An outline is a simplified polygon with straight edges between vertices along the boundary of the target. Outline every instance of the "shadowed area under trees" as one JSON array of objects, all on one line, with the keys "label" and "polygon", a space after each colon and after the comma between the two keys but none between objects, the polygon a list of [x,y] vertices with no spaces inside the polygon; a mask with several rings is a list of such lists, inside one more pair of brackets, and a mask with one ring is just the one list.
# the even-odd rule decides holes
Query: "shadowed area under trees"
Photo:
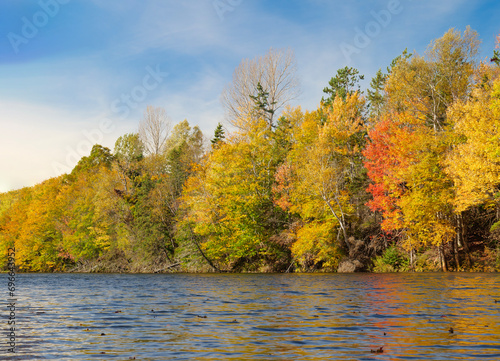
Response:
[{"label": "shadowed area under trees", "polygon": [[404,52],[372,79],[369,89],[361,89],[362,74],[350,66],[338,70],[325,87],[317,109],[308,112],[288,105],[299,93],[292,50],[271,49],[266,55],[242,62],[221,97],[226,113],[225,123],[219,123],[211,139],[205,139],[200,129],[185,120],[173,125],[164,108],[148,106],[136,132],[119,137],[113,150],[96,144],[89,155],[82,158],[72,172],[23,189],[0,194],[0,259],[5,266],[8,247],[16,247],[16,264],[21,271],[148,272],[246,272],[373,271],[380,272],[442,270],[500,271],[500,170],[497,159],[500,153],[500,69],[497,49],[487,61],[478,60],[479,38],[469,27],[463,32],[453,29],[431,43],[423,55]]}]

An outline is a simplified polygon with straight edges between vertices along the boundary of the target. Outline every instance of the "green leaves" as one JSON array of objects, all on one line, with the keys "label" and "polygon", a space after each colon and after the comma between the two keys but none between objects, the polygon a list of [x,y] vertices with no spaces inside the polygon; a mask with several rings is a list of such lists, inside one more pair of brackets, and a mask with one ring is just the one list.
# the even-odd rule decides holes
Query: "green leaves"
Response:
[{"label": "green leaves", "polygon": [[211,140],[212,148],[216,148],[219,144],[223,142],[225,138],[223,127],[221,123],[218,123],[214,133],[214,138]]},{"label": "green leaves", "polygon": [[364,75],[359,75],[359,71],[354,68],[345,66],[347,67],[338,70],[336,76],[331,78],[329,82],[329,87],[324,87],[323,92],[330,95],[325,99],[323,97],[322,102],[326,107],[332,104],[336,97],[338,97],[345,101],[347,95],[351,95],[355,92],[360,90],[359,81],[364,79]]},{"label": "green leaves", "polygon": [[[443,255],[444,246],[454,241],[457,269],[459,262],[459,239],[465,250],[467,238],[497,240],[500,192],[500,67],[477,63],[478,42],[476,33],[468,28],[463,32],[452,29],[430,44],[425,56],[413,55],[405,51],[391,63],[385,75],[380,69],[371,82],[366,101],[361,95],[360,82],[364,79],[358,70],[345,66],[331,79],[318,109],[310,112],[288,107],[275,122],[275,117],[291,94],[295,81],[286,67],[280,71],[271,66],[281,53],[271,52],[265,63],[266,73],[250,71],[259,63],[243,62],[235,77],[234,92],[226,97],[231,122],[238,130],[227,135],[219,122],[208,150],[202,131],[184,119],[171,130],[164,109],[149,107],[141,124],[141,134],[131,133],[117,138],[113,155],[105,146],[95,145],[89,155],[82,158],[71,173],[35,186],[0,196],[0,262],[8,247],[15,245],[19,261],[24,270],[44,271],[61,270],[84,261],[96,262],[120,254],[130,269],[141,270],[182,263],[188,270],[288,270],[292,265],[302,270],[335,269],[343,257],[359,258],[366,266],[369,258],[383,251],[380,241],[389,230],[398,246],[388,248],[376,261],[378,269],[407,269],[407,260],[401,252],[436,248]],[[493,62],[500,63],[496,49]],[[275,70],[286,78],[275,77]],[[283,65],[293,64],[284,58]]]},{"label": "green leaves", "polygon": [[268,99],[269,97],[269,92],[264,90],[260,82],[258,82],[256,87],[257,95],[249,95],[253,101],[255,105],[254,106],[254,110],[257,118],[261,117],[266,120],[266,121],[271,129],[273,125],[273,116],[275,112],[275,106],[277,102],[275,101],[269,103]]}]

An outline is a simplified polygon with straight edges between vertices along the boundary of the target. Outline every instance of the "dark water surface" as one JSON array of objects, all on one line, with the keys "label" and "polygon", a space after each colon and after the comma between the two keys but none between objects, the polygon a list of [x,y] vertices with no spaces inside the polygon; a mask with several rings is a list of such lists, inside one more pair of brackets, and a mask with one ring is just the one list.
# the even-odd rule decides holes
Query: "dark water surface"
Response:
[{"label": "dark water surface", "polygon": [[[2,332],[0,359],[25,360],[49,359],[66,360],[163,360],[463,360],[500,359],[500,274],[444,274],[237,274],[194,275],[182,274],[154,275],[92,274],[17,274],[17,354],[12,358],[5,353],[6,332]],[[7,328],[7,311],[2,311],[2,331]],[[383,353],[371,353],[382,346]]]}]

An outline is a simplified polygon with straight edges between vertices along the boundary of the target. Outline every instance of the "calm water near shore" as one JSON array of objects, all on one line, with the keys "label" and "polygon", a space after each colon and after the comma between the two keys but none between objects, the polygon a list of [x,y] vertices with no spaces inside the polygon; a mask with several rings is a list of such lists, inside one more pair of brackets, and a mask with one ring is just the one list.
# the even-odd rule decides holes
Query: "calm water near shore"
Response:
[{"label": "calm water near shore", "polygon": [[[15,356],[6,359],[6,332],[3,332],[1,359],[22,360],[52,359],[64,360],[172,360],[430,360],[500,359],[500,274],[437,274],[189,274],[145,275],[101,274],[17,274],[16,342],[18,346]],[[7,329],[7,313],[4,306],[2,328]],[[4,303],[7,298],[7,280],[4,276]],[[371,352],[381,348],[383,353]]]}]

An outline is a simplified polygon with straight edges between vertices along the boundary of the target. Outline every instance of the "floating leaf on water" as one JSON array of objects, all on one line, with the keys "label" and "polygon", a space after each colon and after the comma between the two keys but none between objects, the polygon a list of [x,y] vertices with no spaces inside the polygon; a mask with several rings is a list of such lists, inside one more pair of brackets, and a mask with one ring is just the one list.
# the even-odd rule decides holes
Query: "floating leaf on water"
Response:
[{"label": "floating leaf on water", "polygon": [[381,353],[385,352],[383,350],[383,346],[379,347],[381,348],[375,349],[371,349],[371,353]]}]

